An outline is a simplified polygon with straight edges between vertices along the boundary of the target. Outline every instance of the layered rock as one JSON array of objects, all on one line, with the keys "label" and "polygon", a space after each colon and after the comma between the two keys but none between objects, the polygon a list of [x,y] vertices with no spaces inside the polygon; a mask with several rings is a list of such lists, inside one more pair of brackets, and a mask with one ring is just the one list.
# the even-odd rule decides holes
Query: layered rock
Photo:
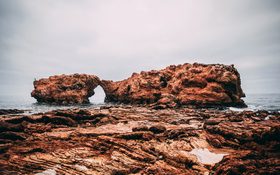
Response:
[{"label": "layered rock", "polygon": [[34,89],[31,94],[32,97],[36,98],[38,102],[56,103],[60,104],[83,103],[88,103],[89,99],[88,98],[94,95],[94,89],[98,86],[100,81],[98,77],[93,75],[79,74],[74,74],[72,75],[61,75],[51,76],[48,78],[44,78],[39,80],[35,80],[33,84],[34,84]]},{"label": "layered rock", "polygon": [[227,155],[220,163],[213,167],[213,171],[215,175],[222,174],[277,174],[280,170],[279,148],[280,144],[280,140],[279,136],[280,132],[280,117],[279,113],[270,113],[266,111],[251,112],[247,111],[238,114],[233,112],[231,115],[214,116],[210,118],[211,122],[210,123],[206,121],[204,124],[204,128],[207,132],[207,139],[210,144],[218,148],[231,147],[238,151],[233,154]]},{"label": "layered rock", "polygon": [[[81,174],[96,175],[120,174],[167,175],[171,174],[186,175],[198,175],[213,174],[217,175],[230,174],[279,174],[280,168],[280,141],[279,137],[280,131],[280,112],[267,112],[263,111],[253,112],[238,112],[209,109],[195,109],[185,108],[156,110],[146,107],[124,106],[105,106],[98,108],[79,109],[57,110],[39,114],[6,116],[0,118],[0,174],[67,174],[74,175]],[[196,154],[194,150],[201,150],[200,154]]]},{"label": "layered rock", "polygon": [[132,76],[125,80],[116,82],[103,80],[101,84],[106,94],[106,101],[109,102],[134,103],[139,104],[146,104],[155,103],[171,107],[182,105],[214,106],[216,105],[237,106],[243,106],[245,105],[241,97],[246,97],[241,88],[240,75],[233,65],[228,66],[220,64],[212,64],[208,65],[195,63],[193,64],[173,65],[161,70],[155,70],[138,73],[133,73]]}]

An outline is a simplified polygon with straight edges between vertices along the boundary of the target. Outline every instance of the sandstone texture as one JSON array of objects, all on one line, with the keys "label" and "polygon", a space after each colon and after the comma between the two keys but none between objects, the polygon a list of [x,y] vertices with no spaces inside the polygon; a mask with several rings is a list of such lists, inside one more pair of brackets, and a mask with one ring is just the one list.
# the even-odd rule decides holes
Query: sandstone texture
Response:
[{"label": "sandstone texture", "polygon": [[246,111],[238,112],[209,109],[200,109],[184,108],[155,110],[149,107],[140,107],[125,105],[117,106],[104,106],[97,108],[58,110],[44,113],[18,116],[14,115],[0,117],[0,174],[6,175],[19,174],[64,174],[83,175],[87,174],[106,175],[122,175],[127,174],[148,175],[152,174],[167,175],[195,175],[199,174],[203,175],[210,174],[218,175],[231,174],[279,174],[280,170],[280,142],[279,138],[280,130],[280,114],[276,112],[259,111],[255,112]]},{"label": "sandstone texture", "polygon": [[135,73],[127,79],[116,82],[105,80],[100,81],[98,77],[91,75],[80,74],[68,75],[52,76],[46,79],[41,79],[34,82],[34,89],[32,93],[32,97],[36,98],[38,102],[57,103],[61,104],[84,103],[89,102],[88,98],[94,94],[94,89],[99,85],[103,88],[106,95],[105,101],[108,102],[132,104],[149,104],[153,105],[157,108],[178,107],[184,105],[194,105],[199,107],[218,106],[246,106],[241,98],[245,96],[241,88],[240,75],[233,65],[229,66],[218,64],[212,64],[208,65],[195,63],[193,64],[173,65],[161,70],[155,70],[139,73]]},{"label": "sandstone texture", "polygon": [[106,102],[116,102],[138,104],[157,104],[159,108],[172,107],[184,105],[209,106],[246,106],[241,98],[245,96],[241,88],[240,75],[233,65],[229,66],[218,64],[210,64],[210,65],[194,63],[194,64],[173,65],[161,70],[155,70],[139,73],[133,73],[133,75],[127,79],[116,82],[103,80],[101,84],[106,94]]},{"label": "sandstone texture", "polygon": [[75,74],[71,75],[61,75],[51,76],[48,78],[44,78],[39,80],[35,80],[33,84],[34,84],[34,89],[30,95],[35,98],[39,102],[54,103],[59,104],[88,103],[89,99],[88,98],[94,95],[94,90],[98,85],[100,81],[99,78],[93,75],[79,74]]}]

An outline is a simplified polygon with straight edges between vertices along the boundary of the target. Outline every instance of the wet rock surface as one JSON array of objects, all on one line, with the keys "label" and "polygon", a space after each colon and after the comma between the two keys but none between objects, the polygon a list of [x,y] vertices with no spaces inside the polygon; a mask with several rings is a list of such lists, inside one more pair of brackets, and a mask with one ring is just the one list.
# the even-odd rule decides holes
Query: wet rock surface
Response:
[{"label": "wet rock surface", "polygon": [[[263,111],[253,112],[238,112],[209,109],[196,109],[186,108],[155,110],[151,108],[132,106],[115,106],[87,109],[78,109],[58,110],[45,113],[22,116],[1,116],[0,121],[0,174],[98,174],[102,175],[111,174],[277,174],[280,170],[279,146],[280,114]],[[218,158],[207,160],[208,155],[217,155]]]},{"label": "wet rock surface", "polygon": [[15,114],[20,114],[26,112],[24,110],[14,109],[0,109],[0,115]]},{"label": "wet rock surface", "polygon": [[240,75],[233,65],[229,66],[218,64],[208,64],[210,65],[196,63],[192,64],[186,64],[180,65],[173,65],[161,70],[155,70],[138,73],[133,73],[132,76],[124,80],[116,82],[103,80],[101,84],[106,94],[106,102],[115,102],[139,104],[156,104],[155,108],[159,109],[183,105],[210,106],[246,106],[241,98],[245,96],[241,88]]},{"label": "wet rock surface", "polygon": [[51,76],[48,78],[44,78],[33,82],[34,86],[34,90],[32,91],[31,96],[35,98],[39,102],[62,104],[85,103],[89,102],[88,98],[94,95],[94,89],[98,86],[100,81],[99,78],[93,75],[79,74],[74,74],[72,75],[59,75]]}]

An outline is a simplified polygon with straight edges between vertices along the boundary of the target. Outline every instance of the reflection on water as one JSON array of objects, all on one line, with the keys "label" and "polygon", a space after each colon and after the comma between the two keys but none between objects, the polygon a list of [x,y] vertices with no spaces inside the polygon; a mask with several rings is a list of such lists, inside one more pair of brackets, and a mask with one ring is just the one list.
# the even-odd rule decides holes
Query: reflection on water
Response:
[{"label": "reflection on water", "polygon": [[196,156],[201,163],[204,164],[211,164],[209,165],[214,164],[220,162],[226,154],[218,154],[211,152],[206,148],[197,148],[193,149],[190,153]]}]

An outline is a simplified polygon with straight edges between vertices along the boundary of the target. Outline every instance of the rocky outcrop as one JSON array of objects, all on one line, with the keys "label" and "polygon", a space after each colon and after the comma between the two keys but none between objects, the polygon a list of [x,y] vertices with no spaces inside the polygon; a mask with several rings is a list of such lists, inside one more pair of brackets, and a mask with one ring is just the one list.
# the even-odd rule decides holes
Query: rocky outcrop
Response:
[{"label": "rocky outcrop", "polygon": [[155,70],[138,73],[133,73],[132,76],[125,80],[116,82],[103,80],[101,84],[106,94],[106,102],[113,102],[129,103],[140,104],[148,104],[155,103],[161,105],[163,107],[171,107],[183,105],[210,106],[222,105],[231,106],[243,106],[245,105],[241,97],[246,97],[241,88],[240,75],[233,65],[228,66],[220,64],[212,64],[208,65],[195,63],[193,64],[173,65],[161,70]]},{"label": "rocky outcrop", "polygon": [[167,175],[171,174],[186,175],[199,175],[212,174],[216,175],[231,174],[279,174],[280,168],[279,136],[280,132],[280,116],[278,112],[271,113],[263,111],[253,112],[238,112],[209,109],[195,109],[185,108],[156,110],[146,107],[125,106],[104,106],[99,108],[59,110],[38,114],[19,116],[9,116],[0,118],[0,174],[76,174],[95,174],[99,175],[120,174]]},{"label": "rocky outcrop", "polygon": [[207,132],[207,141],[212,145],[219,148],[228,147],[234,148],[236,150],[241,150],[234,154],[230,154],[213,168],[214,174],[277,174],[280,170],[279,148],[280,144],[280,140],[279,136],[280,132],[280,117],[279,113],[270,113],[266,111],[251,112],[247,111],[238,114],[234,113],[231,115],[214,116],[207,120],[217,121],[212,123],[204,122],[204,128]]},{"label": "rocky outcrop", "polygon": [[94,95],[94,89],[99,85],[100,81],[98,77],[93,75],[79,74],[74,74],[72,75],[61,75],[51,76],[48,78],[44,78],[39,80],[35,80],[33,84],[34,84],[34,89],[31,94],[32,97],[36,98],[38,102],[54,103],[61,104],[84,103],[88,103],[89,99],[88,98]]},{"label": "rocky outcrop", "polygon": [[241,88],[240,75],[233,65],[229,66],[218,64],[212,64],[208,65],[195,63],[193,64],[173,65],[161,70],[155,70],[139,73],[135,73],[127,79],[116,82],[104,80],[100,82],[99,78],[93,75],[80,74],[68,75],[52,76],[47,79],[42,79],[33,82],[35,90],[31,94],[38,102],[59,103],[65,104],[72,103],[85,103],[89,102],[88,98],[94,94],[94,87],[101,85],[106,95],[105,102],[111,102],[137,104],[152,104],[157,109],[169,107],[175,107],[183,105],[193,105],[201,107],[216,106],[246,106],[241,98],[245,96]]}]

